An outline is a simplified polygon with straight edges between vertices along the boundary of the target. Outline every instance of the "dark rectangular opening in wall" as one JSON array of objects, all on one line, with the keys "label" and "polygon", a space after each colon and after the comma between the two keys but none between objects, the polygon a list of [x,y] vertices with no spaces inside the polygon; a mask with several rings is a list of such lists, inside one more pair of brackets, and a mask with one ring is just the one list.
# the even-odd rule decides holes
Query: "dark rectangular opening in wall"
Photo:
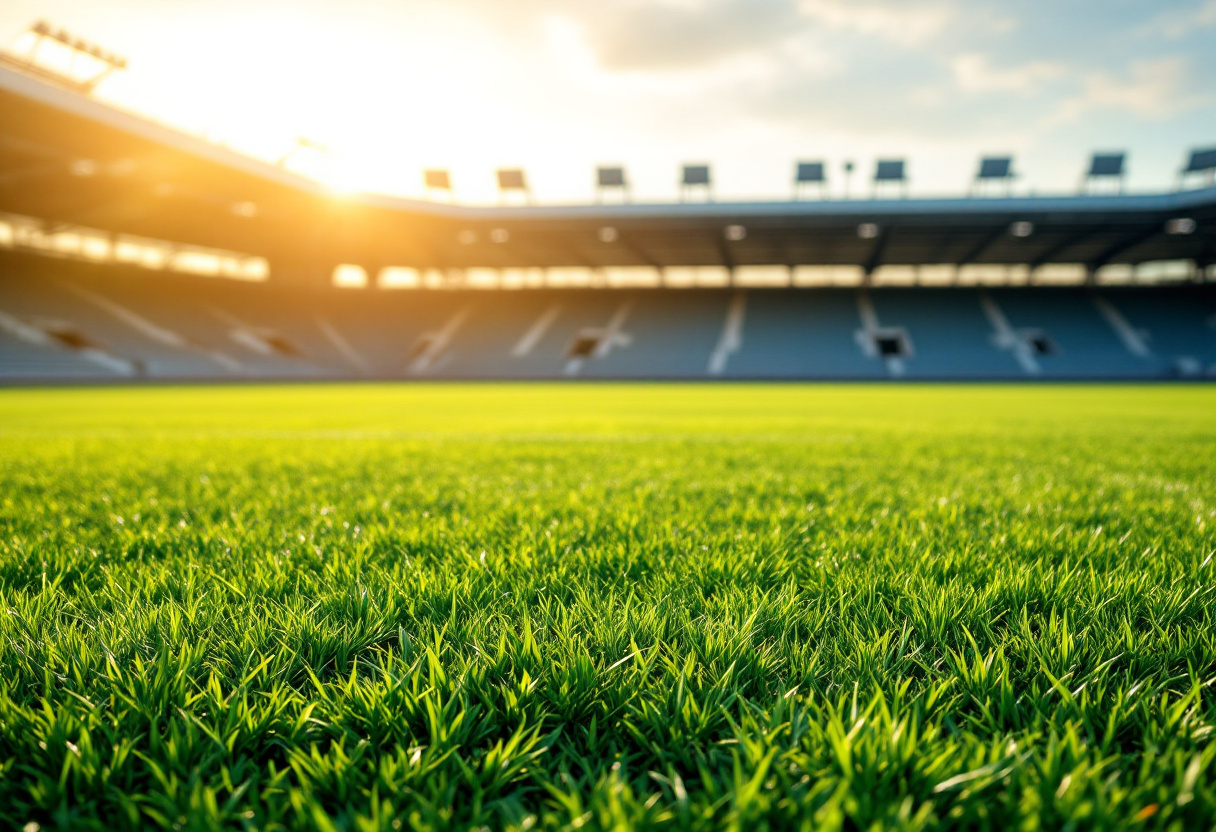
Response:
[{"label": "dark rectangular opening in wall", "polygon": [[407,361],[411,362],[425,355],[431,351],[434,341],[433,337],[429,335],[424,335],[417,339],[410,349],[407,355]]},{"label": "dark rectangular opening in wall", "polygon": [[283,336],[273,333],[263,335],[263,340],[274,353],[288,357],[302,357],[302,352],[294,344]]},{"label": "dark rectangular opening in wall", "polygon": [[82,333],[74,329],[63,327],[48,327],[43,330],[60,345],[69,349],[80,351],[98,347],[95,343]]},{"label": "dark rectangular opening in wall", "polygon": [[878,333],[873,336],[875,348],[879,356],[883,358],[904,358],[909,356],[910,352],[907,339],[902,333]]},{"label": "dark rectangular opening in wall", "polygon": [[596,335],[578,335],[571,344],[567,353],[567,358],[574,359],[585,359],[593,357],[599,347],[600,341],[600,336]]},{"label": "dark rectangular opening in wall", "polygon": [[304,353],[298,346],[289,339],[275,331],[264,329],[255,329],[239,326],[230,331],[230,336],[235,342],[260,355],[293,358],[303,357]]},{"label": "dark rectangular opening in wall", "polygon": [[1043,333],[1033,333],[1028,336],[1027,342],[1033,353],[1038,356],[1049,356],[1057,354],[1057,348],[1052,339]]}]

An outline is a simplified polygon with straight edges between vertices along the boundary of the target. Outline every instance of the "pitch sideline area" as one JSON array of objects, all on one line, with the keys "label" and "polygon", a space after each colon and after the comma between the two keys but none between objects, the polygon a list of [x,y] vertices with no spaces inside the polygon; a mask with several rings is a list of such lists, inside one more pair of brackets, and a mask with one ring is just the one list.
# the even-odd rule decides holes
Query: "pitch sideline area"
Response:
[{"label": "pitch sideline area", "polygon": [[2,390],[0,402],[0,826],[113,830],[140,827],[291,829],[717,827],[940,828],[964,825],[1203,828],[1216,813],[1216,389],[1210,386],[339,384],[332,385]]}]

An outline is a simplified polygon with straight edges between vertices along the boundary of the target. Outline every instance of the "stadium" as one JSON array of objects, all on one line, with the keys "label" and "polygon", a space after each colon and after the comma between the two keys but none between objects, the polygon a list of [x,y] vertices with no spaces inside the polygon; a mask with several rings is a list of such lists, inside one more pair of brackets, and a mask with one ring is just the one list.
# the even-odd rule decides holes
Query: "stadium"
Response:
[{"label": "stadium", "polygon": [[[822,158],[789,159],[788,192],[772,199],[718,198],[722,164],[671,160],[672,199],[642,199],[629,166],[586,162],[594,200],[546,201],[525,167],[497,167],[495,200],[458,201],[455,169],[419,169],[420,196],[341,191],[292,167],[290,156],[319,147],[303,139],[278,161],[243,153],[95,95],[127,61],[41,20],[0,61],[0,608],[0,820],[19,829],[1128,828],[1207,829],[1216,815],[1216,536],[1216,134],[1181,139],[1173,182],[1147,191],[1127,187],[1134,154],[1098,147],[1048,193],[1020,187],[1017,155],[975,154],[966,191],[934,195],[910,190],[917,159],[893,154],[843,167]],[[40,47],[95,66],[85,77],[37,59]]]}]

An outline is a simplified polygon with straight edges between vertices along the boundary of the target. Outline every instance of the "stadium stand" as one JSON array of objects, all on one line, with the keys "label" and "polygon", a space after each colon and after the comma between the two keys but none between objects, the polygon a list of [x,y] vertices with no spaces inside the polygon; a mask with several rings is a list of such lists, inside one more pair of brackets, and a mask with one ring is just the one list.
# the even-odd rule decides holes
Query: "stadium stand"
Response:
[{"label": "stadium stand", "polygon": [[[314,181],[97,102],[80,90],[0,65],[0,105],[6,117],[0,136],[0,382],[258,378],[630,378],[849,379],[1194,378],[1216,376],[1216,186],[1149,194],[910,198],[904,159],[878,160],[872,185],[894,187],[897,199],[832,199],[822,160],[797,164],[794,186],[820,186],[821,200],[714,203],[709,165],[684,165],[679,204],[534,205],[523,169],[497,171],[502,196],[523,192],[527,205],[454,205],[448,171],[426,171],[423,184],[448,198],[440,203],[359,194],[338,199]],[[1126,155],[1094,154],[1085,181],[1124,178]],[[978,180],[1008,184],[1013,170],[1009,156],[982,159]],[[627,190],[624,167],[598,168],[597,188]],[[1212,151],[1194,151],[1185,173],[1209,172]],[[377,276],[392,273],[412,290],[376,289]],[[335,288],[337,274],[364,288]],[[682,201],[696,190],[706,201]]]},{"label": "stadium stand", "polygon": [[0,378],[5,381],[230,378],[543,378],[934,379],[1097,378],[1164,379],[1216,375],[1216,288],[1209,285],[1081,287],[1036,286],[641,289],[598,288],[368,292],[327,290],[171,276],[6,254],[0,261]]}]

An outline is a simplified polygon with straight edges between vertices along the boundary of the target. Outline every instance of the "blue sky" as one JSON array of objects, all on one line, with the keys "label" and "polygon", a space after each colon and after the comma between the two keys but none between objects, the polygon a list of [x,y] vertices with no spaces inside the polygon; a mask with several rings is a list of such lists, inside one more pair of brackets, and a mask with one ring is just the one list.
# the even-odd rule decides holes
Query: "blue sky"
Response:
[{"label": "blue sky", "polygon": [[899,0],[424,0],[308,2],[8,0],[0,9],[0,38],[9,45],[30,22],[42,17],[130,57],[130,71],[101,88],[101,96],[264,157],[275,157],[301,135],[331,148],[326,159],[298,162],[323,176],[338,173],[356,187],[417,194],[421,167],[450,167],[462,198],[491,198],[491,172],[498,165],[524,165],[541,199],[580,200],[591,197],[590,172],[596,163],[624,163],[644,199],[672,198],[681,161],[707,161],[714,165],[720,198],[786,196],[795,159],[826,159],[840,189],[840,163],[856,160],[855,194],[878,156],[907,156],[915,192],[944,193],[964,190],[982,153],[1014,153],[1022,189],[1042,192],[1074,189],[1088,154],[1095,149],[1128,150],[1133,189],[1169,188],[1188,148],[1216,144],[1216,0]]}]

